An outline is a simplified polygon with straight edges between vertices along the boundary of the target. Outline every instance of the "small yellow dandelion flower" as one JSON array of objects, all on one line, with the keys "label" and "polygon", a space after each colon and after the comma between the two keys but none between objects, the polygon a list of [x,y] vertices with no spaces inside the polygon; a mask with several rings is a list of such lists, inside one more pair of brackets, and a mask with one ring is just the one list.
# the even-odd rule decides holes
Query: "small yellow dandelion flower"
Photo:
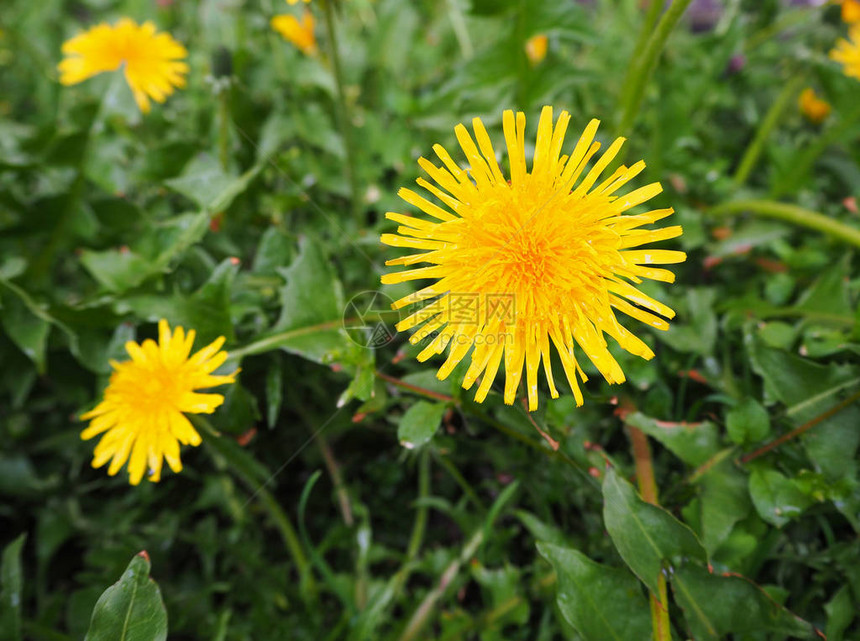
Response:
[{"label": "small yellow dandelion flower", "polygon": [[830,58],[842,64],[844,75],[860,80],[860,22],[849,28],[849,39],[839,39],[834,49],[830,51]]},{"label": "small yellow dandelion flower", "polygon": [[175,89],[184,87],[189,65],[182,61],[187,55],[185,48],[166,33],[158,33],[154,24],[148,21],[140,25],[127,18],[123,18],[114,26],[102,23],[72,38],[64,43],[62,50],[66,57],[58,66],[62,85],[77,84],[103,72],[114,71],[124,65],[124,74],[139,108],[146,114],[150,111],[150,99],[162,103]]},{"label": "small yellow dandelion flower", "polygon": [[[301,1],[299,0],[287,0],[287,3],[290,5],[295,5],[299,3]],[[303,0],[305,4],[311,3],[310,2],[311,0]]]},{"label": "small yellow dandelion flower", "polygon": [[271,24],[272,28],[280,33],[282,37],[292,43],[306,55],[316,55],[317,47],[314,31],[315,22],[312,14],[309,10],[305,9],[301,23],[294,15],[277,15],[271,19]]},{"label": "small yellow dandelion flower", "polygon": [[798,102],[801,113],[813,124],[819,124],[830,114],[831,110],[830,104],[818,97],[812,88],[806,88],[801,92]]},{"label": "small yellow dandelion flower", "polygon": [[548,47],[548,37],[543,34],[538,34],[528,39],[525,44],[525,51],[530,63],[534,66],[543,61],[546,56]]},{"label": "small yellow dandelion flower", "polygon": [[844,23],[851,24],[860,22],[860,0],[841,0],[841,18]]},{"label": "small yellow dandelion flower", "polygon": [[131,485],[138,485],[148,465],[152,482],[160,481],[163,458],[175,473],[181,471],[179,444],[199,445],[201,438],[183,413],[212,413],[225,400],[221,394],[200,394],[197,390],[234,382],[237,371],[223,377],[210,374],[225,362],[228,353],[219,351],[225,339],[221,337],[189,357],[195,337],[194,329],[185,334],[179,326],[172,334],[166,320],[160,320],[158,342],[148,339],[141,344],[129,340],[125,347],[132,360],[111,363],[114,370],[102,402],[91,411],[82,415],[81,420],[91,420],[90,424],[81,434],[82,439],[87,440],[104,433],[94,452],[93,467],[101,467],[110,460],[108,475],[115,475],[127,460]]},{"label": "small yellow dandelion flower", "polygon": [[434,283],[392,304],[397,309],[422,301],[428,304],[396,325],[400,332],[420,326],[409,342],[435,336],[418,356],[420,362],[449,348],[448,357],[436,375],[443,380],[471,350],[471,361],[462,384],[467,390],[482,376],[475,400],[484,401],[504,359],[505,375],[504,402],[513,403],[525,367],[529,411],[537,408],[538,371],[541,361],[552,398],[558,397],[551,366],[550,344],[554,345],[578,405],[584,401],[577,379],[587,380],[577,358],[585,355],[611,384],[626,380],[620,366],[609,351],[604,333],[618,342],[623,349],[649,360],[654,355],[649,346],[617,321],[616,310],[656,328],[666,330],[674,311],[634,287],[644,279],[672,282],[675,274],[652,265],[685,261],[682,251],[640,248],[646,244],[680,236],[682,227],[642,228],[674,213],[670,208],[632,215],[623,214],[663,191],[655,182],[620,196],[615,193],[644,169],[644,161],[620,167],[598,184],[600,176],[616,156],[625,139],[618,138],[588,171],[584,171],[601,146],[593,140],[600,121],[592,120],[569,155],[560,155],[570,115],[563,111],[554,126],[552,106],[541,112],[531,172],[525,158],[525,114],[504,111],[503,122],[511,180],[501,172],[490,139],[480,119],[473,119],[474,140],[462,123],[454,129],[470,168],[463,170],[439,144],[433,147],[443,167],[421,158],[418,163],[436,184],[420,177],[416,182],[439,200],[441,207],[409,189],[401,189],[399,196],[435,220],[388,212],[386,217],[400,224],[396,234],[383,234],[381,241],[389,246],[411,248],[421,252],[386,261],[386,265],[430,265],[382,275],[386,285],[421,279],[437,279]]}]

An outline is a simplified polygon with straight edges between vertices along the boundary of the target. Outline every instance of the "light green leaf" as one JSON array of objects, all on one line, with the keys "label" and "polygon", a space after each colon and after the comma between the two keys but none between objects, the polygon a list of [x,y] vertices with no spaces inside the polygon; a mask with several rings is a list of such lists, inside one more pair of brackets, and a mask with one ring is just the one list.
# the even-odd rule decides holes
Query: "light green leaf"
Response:
[{"label": "light green leaf", "polygon": [[657,581],[665,565],[674,566],[686,559],[693,559],[707,564],[707,553],[691,529],[676,519],[664,509],[647,503],[641,499],[631,484],[620,477],[613,468],[608,468],[603,484],[604,504],[604,519],[607,530],[621,556],[633,572],[656,594],[658,590]]},{"label": "light green leaf", "polygon": [[402,416],[398,429],[398,439],[401,445],[409,449],[420,447],[430,441],[440,424],[446,408],[444,403],[432,403],[425,401],[417,401]]},{"label": "light green leaf", "polygon": [[731,633],[770,632],[805,639],[818,638],[812,625],[797,617],[774,601],[758,586],[744,578],[736,576],[715,576],[698,567],[689,566],[677,569],[671,576],[671,583],[676,600],[684,611],[692,636],[697,641],[721,641]]},{"label": "light green leaf", "polygon": [[89,629],[85,641],[165,641],[167,637],[167,615],[158,586],[150,577],[150,562],[145,550],[134,557],[118,582],[107,589],[96,603]]},{"label": "light green leaf", "polygon": [[552,564],[558,577],[557,604],[566,621],[587,641],[640,641],[650,638],[650,616],[648,603],[635,577],[626,570],[602,565],[591,560],[579,551],[545,542],[537,542],[537,549],[542,556]]},{"label": "light green leaf", "polygon": [[231,175],[225,172],[217,158],[210,155],[202,155],[190,162],[181,176],[165,181],[165,185],[185,196],[201,207],[205,212],[216,213],[226,210],[237,196],[244,192],[262,168],[262,163],[257,164],[240,176]]}]

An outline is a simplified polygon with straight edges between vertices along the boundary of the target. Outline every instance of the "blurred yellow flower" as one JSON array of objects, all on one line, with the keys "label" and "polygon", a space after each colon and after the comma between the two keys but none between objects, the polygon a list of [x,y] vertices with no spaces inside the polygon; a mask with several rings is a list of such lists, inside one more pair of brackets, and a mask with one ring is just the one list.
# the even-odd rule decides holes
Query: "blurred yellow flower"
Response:
[{"label": "blurred yellow flower", "polygon": [[543,61],[546,56],[548,47],[548,37],[543,34],[538,34],[528,39],[525,44],[525,52],[530,62],[533,66],[538,64]]},{"label": "blurred yellow flower", "polygon": [[[287,0],[287,3],[290,5],[294,5],[298,4],[301,0]],[[310,3],[311,0],[304,0],[302,1],[306,4]]]},{"label": "blurred yellow flower", "polygon": [[842,0],[841,5],[841,19],[846,23],[851,24],[860,22],[860,0]]},{"label": "blurred yellow flower", "polygon": [[114,476],[127,461],[131,485],[138,485],[148,466],[150,471],[149,481],[160,481],[163,459],[175,473],[181,471],[179,444],[199,445],[201,438],[183,413],[212,413],[225,400],[221,394],[200,394],[195,391],[234,382],[237,371],[225,376],[212,376],[212,372],[225,362],[228,353],[219,351],[225,339],[221,337],[189,357],[195,337],[194,329],[185,334],[179,326],[172,334],[166,320],[160,320],[158,343],[148,338],[141,345],[131,340],[124,345],[132,361],[110,362],[114,370],[102,401],[93,410],[82,415],[81,419],[91,421],[89,426],[81,432],[81,438],[87,440],[105,432],[94,451],[93,467],[98,468],[111,461],[107,474]]},{"label": "blurred yellow flower", "polygon": [[821,123],[831,112],[831,107],[829,103],[818,97],[812,88],[806,88],[800,94],[798,103],[801,112],[809,121],[815,124]]},{"label": "blurred yellow flower", "polygon": [[467,390],[482,376],[475,400],[485,400],[503,359],[505,367],[504,402],[513,403],[525,367],[529,411],[537,408],[538,371],[541,361],[552,398],[558,397],[551,366],[550,343],[554,345],[578,405],[584,401],[577,379],[588,380],[577,359],[587,357],[610,383],[623,383],[625,375],[609,350],[604,334],[613,338],[622,348],[647,360],[655,356],[649,346],[617,321],[616,310],[658,329],[666,330],[674,311],[634,287],[644,279],[673,282],[674,274],[653,264],[683,262],[687,256],[681,251],[639,248],[643,245],[680,236],[681,226],[642,229],[674,213],[671,208],[630,215],[623,214],[663,191],[659,183],[652,183],[620,196],[615,193],[644,169],[644,161],[620,167],[597,183],[624,143],[620,137],[585,171],[601,145],[593,140],[600,121],[590,121],[570,155],[560,155],[570,116],[563,110],[554,126],[552,107],[546,106],[541,113],[531,171],[527,167],[525,155],[525,114],[504,111],[503,124],[510,169],[510,180],[503,174],[481,119],[473,119],[474,140],[462,123],[454,131],[470,167],[464,171],[440,144],[433,147],[443,167],[422,158],[417,162],[436,184],[420,177],[417,182],[444,206],[436,205],[410,189],[400,189],[400,197],[435,220],[388,212],[385,217],[400,224],[396,234],[382,234],[381,241],[388,246],[410,248],[420,252],[387,261],[386,265],[427,265],[381,276],[384,284],[434,278],[435,282],[393,304],[396,310],[420,301],[427,304],[396,325],[402,331],[418,327],[409,342],[434,337],[417,358],[422,361],[449,348],[448,357],[436,376],[444,380],[471,350],[471,362],[461,385]]},{"label": "blurred yellow flower", "polygon": [[185,86],[184,75],[188,73],[188,64],[180,61],[187,56],[187,51],[167,33],[158,33],[154,24],[149,21],[139,25],[129,18],[122,18],[114,27],[103,22],[65,42],[62,48],[66,58],[59,63],[60,82],[65,85],[77,84],[103,72],[114,71],[124,65],[124,74],[139,108],[146,114],[150,111],[150,99],[162,103],[174,90]]},{"label": "blurred yellow flower", "polygon": [[843,73],[847,76],[856,78],[860,81],[860,23],[851,26],[848,39],[839,39],[834,49],[830,51],[830,58],[842,64],[843,66]]},{"label": "blurred yellow flower", "polygon": [[283,37],[294,45],[307,55],[315,55],[317,48],[316,40],[314,34],[314,28],[315,22],[312,14],[309,10],[305,9],[301,23],[294,15],[277,15],[271,19],[271,24],[272,28],[280,33]]}]

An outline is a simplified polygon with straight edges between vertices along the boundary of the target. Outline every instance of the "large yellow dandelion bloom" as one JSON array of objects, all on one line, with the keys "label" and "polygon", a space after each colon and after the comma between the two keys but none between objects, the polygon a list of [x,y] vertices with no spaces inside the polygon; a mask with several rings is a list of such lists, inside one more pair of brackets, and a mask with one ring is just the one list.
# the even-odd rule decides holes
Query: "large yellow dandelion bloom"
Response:
[{"label": "large yellow dandelion bloom", "polygon": [[305,8],[301,22],[295,16],[286,14],[274,16],[271,20],[271,24],[272,28],[280,33],[283,38],[290,42],[299,49],[306,55],[314,55],[317,51],[317,45],[314,32],[315,22],[312,13]]},{"label": "large yellow dandelion bloom", "polygon": [[234,382],[237,371],[225,376],[212,376],[212,372],[224,363],[228,353],[219,351],[225,339],[221,337],[189,357],[195,337],[194,329],[185,334],[179,326],[172,334],[166,320],[160,320],[158,344],[149,338],[140,344],[129,340],[125,347],[132,360],[111,363],[114,370],[102,402],[91,411],[82,415],[81,420],[91,420],[90,424],[81,434],[82,439],[87,440],[104,433],[94,452],[93,468],[101,467],[110,460],[108,475],[115,475],[127,460],[131,485],[138,485],[148,465],[152,482],[160,481],[163,458],[175,473],[181,471],[179,444],[199,445],[202,439],[183,413],[212,413],[225,400],[221,394],[200,394],[197,390]]},{"label": "large yellow dandelion bloom", "polygon": [[145,113],[150,112],[150,99],[162,103],[174,90],[185,86],[184,74],[188,74],[188,65],[182,61],[187,55],[187,50],[167,33],[158,33],[154,24],[149,21],[139,25],[129,18],[123,18],[114,26],[102,23],[78,35],[64,43],[62,50],[66,58],[59,63],[60,82],[65,85],[77,84],[103,72],[114,71],[124,65],[124,74],[139,108]]},{"label": "large yellow dandelion bloom", "polygon": [[801,93],[798,100],[798,105],[801,112],[811,123],[818,124],[824,121],[831,112],[831,105],[827,102],[819,97],[812,88],[806,88]]},{"label": "large yellow dandelion bloom", "polygon": [[843,66],[843,73],[847,76],[856,78],[860,81],[860,22],[851,26],[849,30],[849,40],[843,39],[838,40],[835,48],[830,53],[830,58],[842,64]]},{"label": "large yellow dandelion bloom", "polygon": [[410,189],[402,189],[399,196],[435,220],[388,212],[386,217],[400,224],[396,234],[384,234],[381,239],[386,245],[415,249],[421,252],[387,261],[386,265],[427,265],[381,276],[386,285],[425,278],[437,281],[392,304],[397,309],[419,301],[429,303],[396,325],[401,331],[421,326],[409,341],[435,336],[417,357],[421,362],[449,347],[448,357],[436,375],[444,380],[471,349],[471,361],[462,384],[467,390],[482,376],[475,400],[485,400],[503,359],[505,368],[504,402],[514,403],[524,366],[529,410],[538,408],[538,369],[542,361],[551,397],[558,398],[551,365],[550,344],[554,346],[578,405],[584,400],[577,380],[588,380],[577,359],[584,354],[611,384],[626,380],[603,335],[607,334],[626,350],[648,360],[654,355],[650,348],[616,319],[616,310],[656,328],[666,330],[674,311],[634,287],[644,279],[673,282],[674,274],[653,264],[682,262],[687,257],[680,251],[640,248],[645,244],[680,236],[681,226],[642,229],[674,212],[670,208],[629,215],[623,213],[662,192],[657,182],[620,196],[615,193],[644,169],[645,162],[620,167],[598,184],[600,176],[616,156],[625,139],[620,138],[585,172],[601,145],[593,141],[599,122],[592,119],[569,155],[560,155],[570,116],[563,111],[554,126],[551,106],[541,112],[531,172],[525,161],[525,114],[506,111],[502,117],[510,170],[510,180],[501,171],[489,137],[480,119],[473,119],[475,140],[461,123],[454,130],[471,168],[463,170],[439,144],[433,147],[443,167],[421,158],[419,164],[436,184],[419,177],[417,182],[445,206],[438,206]]}]

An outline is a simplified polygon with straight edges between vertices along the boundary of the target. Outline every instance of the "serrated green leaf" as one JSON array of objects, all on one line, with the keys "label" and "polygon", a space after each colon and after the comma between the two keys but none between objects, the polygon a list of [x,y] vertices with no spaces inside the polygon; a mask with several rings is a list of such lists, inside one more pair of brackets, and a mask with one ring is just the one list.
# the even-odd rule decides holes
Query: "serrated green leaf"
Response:
[{"label": "serrated green leaf", "polygon": [[678,568],[671,576],[671,583],[676,600],[684,611],[687,623],[693,637],[698,641],[720,641],[731,633],[770,632],[806,639],[818,638],[812,625],[796,616],[770,598],[765,591],[746,579],[738,576],[718,576],[710,574],[704,569],[693,566]]},{"label": "serrated green leaf", "polygon": [[446,408],[444,403],[433,403],[425,401],[417,401],[402,415],[398,428],[398,440],[402,446],[411,449],[420,447],[430,441],[440,424]]},{"label": "serrated green leaf", "polygon": [[21,557],[24,544],[27,538],[26,534],[21,534],[4,548],[0,565],[0,641],[21,641],[22,636],[23,569]]},{"label": "serrated green leaf", "polygon": [[691,529],[676,519],[664,509],[647,503],[641,499],[631,484],[620,477],[611,467],[606,473],[603,484],[605,526],[618,552],[633,572],[656,594],[658,590],[658,578],[666,564],[672,568],[688,558],[707,564],[707,553]]},{"label": "serrated green leaf", "polygon": [[167,637],[167,616],[158,585],[150,577],[150,560],[144,551],[132,559],[119,581],[105,591],[96,604],[85,641],[165,641]]},{"label": "serrated green leaf", "polygon": [[639,585],[634,576],[624,569],[610,567],[594,562],[579,551],[545,542],[537,542],[537,550],[554,568],[558,577],[557,604],[566,621],[587,641],[642,641],[649,638],[651,629],[649,607]]}]

